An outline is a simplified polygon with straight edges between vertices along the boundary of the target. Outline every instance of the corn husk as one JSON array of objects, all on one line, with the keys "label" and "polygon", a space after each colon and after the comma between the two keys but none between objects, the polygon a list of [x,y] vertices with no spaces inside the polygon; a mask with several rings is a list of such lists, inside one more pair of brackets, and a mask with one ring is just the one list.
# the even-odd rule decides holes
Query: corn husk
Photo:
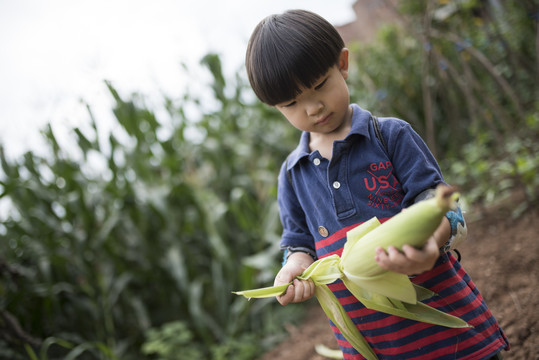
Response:
[{"label": "corn husk", "polygon": [[315,350],[317,354],[330,359],[343,359],[343,354],[341,350],[337,349],[337,350],[329,348],[326,346],[322,344],[318,344],[316,345],[315,346]]},{"label": "corn husk", "polygon": [[[391,245],[400,249],[406,244],[418,247],[423,246],[440,224],[443,217],[448,210],[456,207],[456,199],[458,195],[453,193],[451,189],[445,186],[438,186],[435,197],[415,204],[382,224],[377,219],[373,218],[351,230],[347,234],[347,241],[343,249],[342,256],[334,255],[317,260],[297,278],[304,280],[312,280],[316,286],[315,294],[326,314],[339,329],[345,338],[368,360],[377,359],[376,355],[346,313],[327,285],[341,279],[348,290],[367,308],[378,311],[414,320],[452,328],[471,327],[463,320],[428,306],[420,301],[437,295],[431,291],[412,283],[407,275],[395,273],[382,269],[375,260],[375,249],[380,246],[386,249]],[[262,298],[282,295],[290,284],[279,286],[235,292],[248,298]]]}]

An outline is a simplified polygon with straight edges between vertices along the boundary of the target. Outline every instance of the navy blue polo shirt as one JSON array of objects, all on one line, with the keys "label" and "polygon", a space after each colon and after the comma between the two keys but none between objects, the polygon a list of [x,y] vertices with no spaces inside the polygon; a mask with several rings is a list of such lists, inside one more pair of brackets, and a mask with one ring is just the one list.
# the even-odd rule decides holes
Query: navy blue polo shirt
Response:
[{"label": "navy blue polo shirt", "polygon": [[443,182],[441,171],[435,159],[424,142],[406,121],[394,118],[379,118],[381,133],[387,144],[387,151],[375,134],[370,112],[362,109],[358,105],[352,104],[353,113],[350,133],[342,140],[333,142],[332,160],[324,159],[318,151],[309,151],[310,134],[306,132],[302,133],[298,146],[289,156],[280,171],[278,186],[278,200],[283,230],[281,247],[304,247],[317,251],[317,257],[325,255],[316,243],[334,234],[340,230],[366,221],[375,216],[382,221],[400,212],[402,208],[411,205],[418,194]]}]

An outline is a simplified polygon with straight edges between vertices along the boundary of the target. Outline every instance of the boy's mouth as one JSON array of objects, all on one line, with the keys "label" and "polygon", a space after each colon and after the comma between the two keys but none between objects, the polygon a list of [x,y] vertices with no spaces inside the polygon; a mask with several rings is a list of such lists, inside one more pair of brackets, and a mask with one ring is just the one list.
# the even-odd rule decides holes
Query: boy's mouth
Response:
[{"label": "boy's mouth", "polygon": [[330,118],[332,114],[331,113],[321,118],[315,122],[315,125],[323,125],[329,122]]}]

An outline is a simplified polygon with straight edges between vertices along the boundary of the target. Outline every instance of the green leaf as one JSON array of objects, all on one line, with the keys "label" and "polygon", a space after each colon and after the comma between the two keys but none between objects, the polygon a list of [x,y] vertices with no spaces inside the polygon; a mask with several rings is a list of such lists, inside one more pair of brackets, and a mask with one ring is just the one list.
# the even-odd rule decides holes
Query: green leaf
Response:
[{"label": "green leaf", "polygon": [[344,246],[342,254],[342,262],[346,259],[350,252],[350,250],[361,238],[372,230],[381,225],[381,224],[377,218],[375,216],[369,220],[355,227],[351,230],[347,232],[347,240]]},{"label": "green leaf", "polygon": [[354,283],[343,277],[343,281],[348,290],[366,307],[370,309],[410,319],[442,326],[446,327],[457,328],[472,327],[463,320],[457,317],[445,313],[420,302],[413,304],[402,302],[398,300],[370,292],[360,288]]},{"label": "green leaf", "polygon": [[407,275],[388,271],[383,272],[378,275],[370,277],[363,277],[354,275],[348,272],[344,269],[343,271],[346,278],[351,282],[358,286],[371,292],[394,298],[405,302],[413,304],[417,302],[416,290]]},{"label": "green leaf", "polygon": [[279,296],[285,293],[288,287],[292,283],[287,284],[256,289],[248,290],[233,292],[234,294],[243,296],[249,299],[254,298],[268,298],[272,297]]},{"label": "green leaf", "polygon": [[322,344],[319,344],[315,345],[315,351],[320,355],[326,358],[335,359],[343,359],[343,354],[341,350],[339,349],[331,349]]},{"label": "green leaf", "polygon": [[368,360],[377,360],[378,358],[370,346],[354,324],[333,293],[326,285],[318,285],[315,290],[316,297],[327,316],[337,327],[341,333],[360,354]]},{"label": "green leaf", "polygon": [[339,266],[340,261],[340,257],[335,254],[330,256],[320,259],[311,264],[301,275],[297,277],[298,279],[305,280],[311,279],[316,285],[323,284],[328,284],[332,283],[338,279],[342,277],[342,272]]}]

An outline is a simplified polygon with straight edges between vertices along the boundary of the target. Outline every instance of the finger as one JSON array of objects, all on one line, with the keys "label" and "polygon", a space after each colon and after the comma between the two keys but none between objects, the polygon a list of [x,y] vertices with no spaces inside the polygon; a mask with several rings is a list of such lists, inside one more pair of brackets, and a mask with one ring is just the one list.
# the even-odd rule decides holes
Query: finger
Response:
[{"label": "finger", "polygon": [[296,285],[296,297],[294,301],[296,302],[300,302],[304,301],[308,299],[312,296],[311,293],[311,287],[312,281],[310,280],[296,280],[298,281],[298,285]]},{"label": "finger", "polygon": [[377,247],[375,250],[375,261],[381,265],[386,263],[387,261],[387,254],[383,248],[381,247]]},{"label": "finger", "polygon": [[405,249],[407,256],[410,260],[411,269],[414,269],[414,273],[420,273],[432,269],[438,258],[440,254],[435,240],[431,241],[430,239],[423,249],[419,250],[414,248],[409,249]]},{"label": "finger", "polygon": [[391,258],[390,254],[390,250],[388,247],[388,252],[387,252],[382,248],[381,247],[376,249],[376,254],[375,259],[380,267],[381,267],[386,270],[395,271],[397,268],[396,264],[393,262],[393,258],[397,255],[393,254]]},{"label": "finger", "polygon": [[404,256],[410,260],[416,262],[420,262],[424,260],[425,256],[425,255],[422,250],[420,250],[412,246],[408,245],[404,245],[402,249]]},{"label": "finger", "polygon": [[398,266],[396,267],[401,267],[407,264],[408,260],[406,256],[396,248],[392,246],[390,246],[387,251],[388,255],[388,259],[392,264]]},{"label": "finger", "polygon": [[429,261],[438,257],[439,253],[438,247],[434,237],[431,237],[422,249],[417,249],[409,245],[403,246],[403,251],[406,257],[410,260],[416,262],[422,262]]},{"label": "finger", "polygon": [[435,238],[431,237],[427,243],[425,247],[425,252],[430,260],[427,269],[428,270],[432,269],[440,255],[440,250],[437,242]]},{"label": "finger", "polygon": [[276,297],[277,301],[282,305],[284,306],[288,304],[294,300],[295,294],[295,288],[294,284],[291,284],[287,289],[286,293],[282,295]]},{"label": "finger", "polygon": [[306,300],[310,298],[314,295],[314,288],[315,286],[313,281],[309,279],[310,280],[304,281],[304,292],[303,296],[304,300]]},{"label": "finger", "polygon": [[425,247],[430,253],[439,253],[439,247],[437,242],[434,236],[432,236],[428,241]]},{"label": "finger", "polygon": [[305,289],[305,281],[302,281],[297,279],[295,280],[294,281],[294,286],[295,288],[294,297],[292,301],[293,302],[295,303],[303,301],[304,297]]},{"label": "finger", "polygon": [[310,281],[310,286],[311,290],[310,293],[310,297],[314,296],[316,291],[316,286],[314,282],[312,281]]}]

